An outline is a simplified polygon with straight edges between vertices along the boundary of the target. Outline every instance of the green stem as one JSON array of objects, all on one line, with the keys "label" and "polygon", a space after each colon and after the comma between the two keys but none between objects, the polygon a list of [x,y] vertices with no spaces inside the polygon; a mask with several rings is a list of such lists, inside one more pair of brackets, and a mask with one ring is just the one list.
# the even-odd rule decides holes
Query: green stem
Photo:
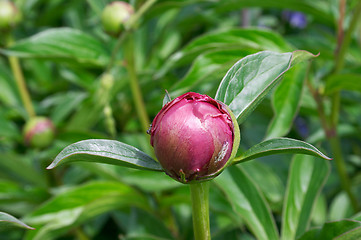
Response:
[{"label": "green stem", "polygon": [[[8,58],[9,60],[10,66],[12,70],[16,84],[20,93],[21,98],[26,111],[29,117],[29,118],[34,117],[36,116],[31,100],[30,95],[27,89],[24,77],[21,68],[18,58],[13,56],[9,56]],[[13,40],[11,35],[10,34],[7,38],[7,44],[5,44],[9,47],[13,44]]]},{"label": "green stem", "polygon": [[136,12],[129,20],[126,24],[125,28],[128,30],[130,30],[134,28],[137,24],[139,20],[144,14],[157,0],[149,0],[145,2]]},{"label": "green stem", "polygon": [[139,20],[143,15],[157,0],[149,0],[143,4],[137,11],[129,20],[125,25],[125,32],[122,32],[117,41],[112,52],[110,60],[106,70],[106,72],[109,72],[115,62],[117,53],[130,32],[135,28]]},{"label": "green stem", "polygon": [[125,25],[125,30],[119,37],[115,45],[110,58],[106,71],[108,74],[115,63],[117,54],[123,44],[124,46],[125,53],[126,67],[128,72],[133,98],[137,113],[139,117],[141,122],[142,128],[145,132],[148,130],[150,123],[143,99],[138,80],[135,69],[133,33],[131,31],[135,28],[139,20],[144,14],[157,0],[148,0],[143,4],[129,20]]},{"label": "green stem", "polygon": [[138,116],[140,119],[143,131],[145,132],[149,129],[150,123],[146,109],[143,99],[139,84],[138,79],[135,68],[134,43],[133,39],[133,35],[130,34],[127,39],[125,45],[125,50],[124,48],[125,53],[126,67],[128,72],[130,83],[130,85],[133,97],[134,102]]},{"label": "green stem", "polygon": [[[340,92],[338,91],[333,95],[331,100],[332,104],[330,118],[330,126],[329,128],[333,134],[328,136],[334,157],[335,162],[337,170],[341,183],[342,187],[347,194],[351,202],[353,208],[356,213],[358,210],[358,203],[356,198],[351,189],[349,176],[347,174],[345,161],[342,155],[342,151],[337,131],[337,127],[339,119],[340,105]],[[361,13],[361,1],[359,1],[355,8],[353,15],[351,19],[350,24],[348,29],[342,37],[343,29],[343,19],[339,20],[338,41],[339,46],[336,52],[335,65],[333,72],[334,74],[338,74],[344,67],[345,57],[351,41],[352,34],[354,30],[357,25],[358,20]],[[340,6],[340,17],[342,18],[344,16],[344,12],[345,6]],[[347,1],[342,1],[339,3],[345,5]]]},{"label": "green stem", "polygon": [[340,141],[338,137],[339,136],[335,136],[329,139],[333,152],[336,165],[336,169],[340,178],[341,184],[342,187],[349,197],[352,206],[355,212],[359,211],[358,210],[358,203],[356,198],[352,192],[349,178],[347,174],[346,166],[343,160],[342,154],[342,150],[340,145]]},{"label": "green stem", "polygon": [[[355,6],[353,15],[350,22],[348,30],[344,34],[343,38],[339,38],[339,44],[341,44],[338,49],[335,61],[335,64],[334,73],[339,73],[343,68],[346,54],[351,41],[352,35],[353,32],[357,25],[359,18],[361,14],[361,2],[360,0],[356,6]],[[343,26],[339,26],[340,29]]]},{"label": "green stem", "polygon": [[206,240],[211,239],[210,231],[209,218],[209,187],[210,181],[205,182],[190,184],[192,207],[193,224],[194,234],[195,240]]}]

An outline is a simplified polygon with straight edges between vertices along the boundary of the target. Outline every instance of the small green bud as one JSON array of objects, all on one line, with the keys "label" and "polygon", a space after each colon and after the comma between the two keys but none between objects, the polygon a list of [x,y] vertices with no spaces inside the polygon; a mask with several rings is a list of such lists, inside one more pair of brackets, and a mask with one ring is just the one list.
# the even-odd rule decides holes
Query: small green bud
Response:
[{"label": "small green bud", "polygon": [[21,21],[21,17],[22,19],[21,13],[17,8],[13,2],[6,0],[0,0],[0,31],[8,31]]},{"label": "small green bud", "polygon": [[51,120],[45,117],[34,117],[29,120],[25,125],[24,129],[24,133],[25,143],[26,145],[38,148],[44,148],[50,145],[52,142],[54,138],[55,132],[55,128]]},{"label": "small green bud", "polygon": [[127,22],[134,12],[134,11],[133,7],[129,4],[125,2],[120,1],[116,1],[107,5],[103,10],[101,18],[102,24],[104,31],[113,36],[118,36],[124,28],[124,24]]}]

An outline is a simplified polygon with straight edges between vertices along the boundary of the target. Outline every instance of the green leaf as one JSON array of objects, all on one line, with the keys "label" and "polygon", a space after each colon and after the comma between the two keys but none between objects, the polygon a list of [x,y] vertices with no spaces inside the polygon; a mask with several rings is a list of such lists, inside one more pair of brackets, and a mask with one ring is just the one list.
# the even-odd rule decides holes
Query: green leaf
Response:
[{"label": "green leaf", "polygon": [[297,51],[285,53],[277,53],[269,51],[263,51],[258,53],[248,56],[240,60],[230,68],[220,84],[216,94],[216,99],[228,105],[240,123],[242,123],[247,117],[263,99],[266,95],[279,81],[281,76],[294,64],[302,60],[309,59],[316,56],[308,52],[304,51]]},{"label": "green leaf", "polygon": [[283,153],[300,153],[313,156],[320,157],[327,160],[332,160],[316,148],[310,144],[302,141],[288,138],[275,138],[273,139],[267,140],[255,145],[246,151],[236,158],[234,160],[233,164],[235,164],[246,161],[265,156]]},{"label": "green leaf", "polygon": [[[303,234],[308,228],[313,207],[330,171],[330,166],[326,161],[318,160],[311,156],[297,155],[294,158],[290,167],[290,172],[288,178],[288,182],[282,217],[281,239],[286,240],[291,239],[295,239]],[[321,239],[332,239],[330,238],[318,238]]]},{"label": "green leaf", "polygon": [[326,239],[349,240],[356,240],[361,239],[361,222],[359,221],[347,219],[343,220],[332,222],[325,223],[322,227],[310,230],[301,236],[298,240],[313,240]]},{"label": "green leaf", "polygon": [[58,154],[53,162],[49,165],[47,169],[51,169],[60,164],[64,163],[80,161],[91,162],[104,163],[133,168],[157,171],[163,171],[159,163],[143,152],[134,147],[118,141],[98,139],[91,139],[87,140],[84,140],[70,145],[65,148]]},{"label": "green leaf", "polygon": [[20,40],[10,47],[6,49],[0,49],[0,52],[10,55],[27,58],[43,58],[55,60],[67,63],[70,61],[74,61],[83,64],[83,66],[91,65],[92,66],[104,66],[107,64],[109,56],[102,43],[95,38],[79,30],[68,28],[56,28],[52,29],[46,30],[26,39]]},{"label": "green leaf", "polygon": [[345,219],[350,218],[353,214],[353,210],[352,205],[348,196],[346,193],[342,191],[335,196],[334,197],[329,205],[328,216],[328,220],[331,221],[335,221],[341,219]]},{"label": "green leaf", "polygon": [[165,224],[166,222],[161,216],[153,215],[149,212],[143,211],[139,209],[132,209],[130,215],[126,216],[119,214],[115,214],[114,217],[118,224],[125,230],[126,234],[126,239],[152,239],[157,240],[166,239],[170,240],[174,239],[169,229]]},{"label": "green leaf", "polygon": [[0,175],[9,177],[7,179],[13,179],[17,181],[29,184],[38,185],[36,186],[46,187],[47,182],[45,176],[38,171],[36,171],[32,165],[34,159],[27,155],[21,154],[21,155],[13,153],[9,151],[7,152],[2,152],[1,155],[3,160],[0,163]]},{"label": "green leaf", "polygon": [[268,128],[267,133],[266,139],[285,136],[289,131],[293,123],[294,118],[297,113],[299,105],[301,98],[302,91],[306,74],[306,64],[300,64],[289,70],[285,75],[284,78],[279,85],[275,91],[272,97],[272,103],[274,114],[274,116]]},{"label": "green leaf", "polygon": [[9,214],[2,212],[0,212],[0,230],[5,230],[14,227],[23,228],[32,230],[33,228],[27,225],[13,216]]},{"label": "green leaf", "polygon": [[276,226],[268,205],[267,204],[259,188],[250,178],[242,168],[237,166],[232,166],[228,168],[219,176],[214,180],[218,187],[223,191],[232,207],[234,211],[242,217],[250,231],[255,235],[257,239],[261,239],[265,240],[270,239],[278,239],[278,234]]},{"label": "green leaf", "polygon": [[250,177],[252,179],[257,183],[263,183],[258,185],[259,187],[270,204],[273,204],[274,207],[281,207],[283,200],[285,189],[285,187],[280,178],[273,169],[268,166],[267,165],[257,161],[249,161],[249,162],[242,164],[242,168]]},{"label": "green leaf", "polygon": [[359,74],[350,73],[346,74],[340,74],[332,75],[327,79],[325,89],[325,94],[328,95],[332,94],[337,91],[343,90],[356,91],[361,92],[361,75]]},{"label": "green leaf", "polygon": [[207,52],[221,49],[224,50],[235,49],[240,50],[245,49],[268,50],[280,52],[292,50],[287,43],[282,37],[282,36],[272,31],[265,29],[258,29],[254,28],[246,29],[238,29],[230,29],[213,32],[198,37],[181,50],[172,55],[158,74],[163,75],[172,67],[186,64],[194,60],[198,56]]},{"label": "green leaf", "polygon": [[135,186],[143,191],[152,193],[156,192],[160,192],[170,190],[184,185],[174,180],[165,174],[160,174],[159,172],[147,171],[140,171],[135,169],[125,168],[120,168],[116,166],[112,165],[101,164],[93,163],[85,163],[84,162],[77,164],[84,169],[88,170],[97,175],[102,177],[102,178],[114,181],[119,181],[126,184],[131,186]]},{"label": "green leaf", "polygon": [[171,92],[172,96],[177,96],[183,93],[195,88],[198,84],[217,80],[217,79],[222,77],[233,64],[241,57],[243,57],[255,52],[255,50],[234,50],[218,50],[207,52],[198,56],[194,61],[190,69],[187,73],[185,77],[178,82],[171,88]]},{"label": "green leaf", "polygon": [[81,186],[76,187],[60,193],[30,214],[25,217],[26,221],[34,225],[40,225],[39,230],[34,233],[35,237],[30,239],[42,240],[54,239],[78,225],[104,213],[122,208],[128,208],[135,206],[145,210],[149,210],[149,204],[147,199],[142,195],[129,186],[116,182],[107,182],[101,181],[99,182],[91,182]]}]

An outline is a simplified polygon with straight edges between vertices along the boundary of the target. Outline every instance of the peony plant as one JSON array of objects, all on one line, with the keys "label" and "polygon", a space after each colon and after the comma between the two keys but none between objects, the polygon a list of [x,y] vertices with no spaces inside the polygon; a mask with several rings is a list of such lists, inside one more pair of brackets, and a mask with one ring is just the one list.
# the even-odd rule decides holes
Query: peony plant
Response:
[{"label": "peony plant", "polygon": [[221,82],[214,98],[202,94],[191,92],[185,93],[172,100],[167,92],[163,100],[163,107],[154,119],[152,124],[148,131],[151,137],[150,142],[154,149],[155,159],[138,149],[134,147],[118,141],[97,139],[84,140],[70,145],[61,151],[47,169],[51,169],[63,163],[81,161],[104,163],[146,170],[163,172],[177,181],[190,186],[191,193],[194,235],[196,240],[210,239],[209,212],[208,202],[209,182],[216,177],[229,166],[248,161],[263,156],[282,153],[300,153],[314,156],[329,160],[331,160],[312,145],[302,141],[286,138],[278,138],[268,139],[252,147],[246,151],[239,151],[240,135],[239,126],[281,79],[283,74],[296,64],[316,56],[304,51],[297,51],[285,53],[279,53],[264,51],[246,57],[240,60],[231,67]]}]

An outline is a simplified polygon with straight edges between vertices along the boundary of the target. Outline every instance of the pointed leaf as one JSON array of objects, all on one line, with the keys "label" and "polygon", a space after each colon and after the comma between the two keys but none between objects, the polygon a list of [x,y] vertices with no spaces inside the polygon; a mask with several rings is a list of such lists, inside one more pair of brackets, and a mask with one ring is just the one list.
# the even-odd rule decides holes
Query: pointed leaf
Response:
[{"label": "pointed leaf", "polygon": [[308,52],[304,51],[297,51],[286,53],[277,53],[269,51],[263,51],[246,57],[240,60],[230,68],[220,84],[216,94],[216,99],[228,105],[240,123],[242,123],[246,118],[255,108],[272,88],[279,82],[281,76],[294,64],[304,60],[309,59],[315,56]]},{"label": "pointed leaf", "polygon": [[104,66],[107,64],[109,56],[102,43],[93,37],[79,30],[68,28],[58,28],[56,29],[50,29],[39,33],[29,38],[18,41],[13,45],[6,49],[0,49],[0,52],[5,54],[28,58],[39,58],[54,59],[65,62],[74,61],[85,65]]},{"label": "pointed leaf", "polygon": [[267,133],[266,139],[285,136],[289,131],[292,126],[294,118],[298,112],[298,108],[301,98],[302,91],[306,74],[306,66],[304,63],[298,65],[291,69],[285,74],[284,78],[279,85],[273,94],[272,99],[272,103],[274,114],[274,116],[268,128]]},{"label": "pointed leaf", "polygon": [[354,220],[345,219],[338,221],[325,223],[322,227],[311,230],[302,235],[303,236],[297,240],[313,240],[326,239],[349,240],[357,240],[361,239],[361,222]]},{"label": "pointed leaf", "polygon": [[268,205],[258,187],[250,178],[240,166],[232,166],[228,168],[219,176],[214,180],[218,187],[223,191],[232,207],[234,211],[242,217],[250,231],[255,235],[257,239],[261,239],[265,240],[270,239],[278,239],[278,232],[273,218]]},{"label": "pointed leaf", "polygon": [[32,230],[33,228],[27,225],[21,221],[9,214],[2,212],[0,212],[0,230],[5,230],[10,228],[15,227],[23,228]]},{"label": "pointed leaf", "polygon": [[104,163],[133,168],[157,171],[163,171],[161,165],[145,153],[134,147],[118,141],[98,139],[92,139],[88,140],[84,140],[70,145],[65,148],[58,154],[53,162],[49,165],[47,169],[51,169],[60,164],[65,163],[79,161],[91,162]]},{"label": "pointed leaf", "polygon": [[[283,211],[281,237],[282,240],[295,239],[303,234],[308,228],[313,207],[330,171],[330,167],[328,162],[317,159],[311,156],[301,155],[296,155],[291,164]],[[322,239],[332,239],[330,238],[319,238]]]},{"label": "pointed leaf", "polygon": [[241,162],[248,161],[257,158],[265,156],[283,153],[300,153],[308,155],[312,155],[318,157],[328,160],[332,160],[316,148],[310,144],[302,141],[288,138],[275,138],[273,139],[267,140],[255,145],[243,153],[238,157],[234,159],[234,164]]}]

